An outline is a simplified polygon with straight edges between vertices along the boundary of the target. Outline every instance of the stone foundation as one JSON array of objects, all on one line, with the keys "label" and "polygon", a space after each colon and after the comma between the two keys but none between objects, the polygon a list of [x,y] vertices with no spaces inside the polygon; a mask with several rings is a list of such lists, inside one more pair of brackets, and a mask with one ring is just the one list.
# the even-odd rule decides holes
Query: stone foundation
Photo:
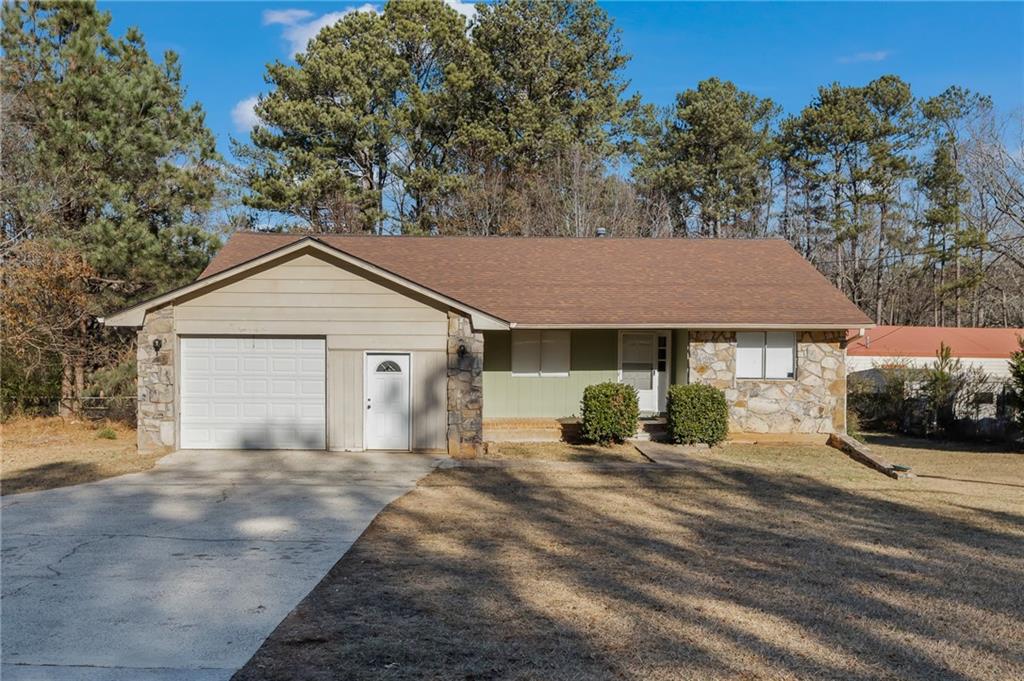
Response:
[{"label": "stone foundation", "polygon": [[[144,324],[137,334],[137,443],[139,453],[150,453],[170,450],[175,447],[176,426],[175,413],[175,339],[173,331],[173,308],[169,306],[158,310],[147,313]],[[154,350],[153,343],[158,338],[162,344],[159,351]]]},{"label": "stone foundation", "polygon": [[[447,365],[447,443],[449,456],[471,458],[481,455],[483,450],[483,361],[484,343],[482,333],[473,331],[470,319],[455,312],[448,312]],[[460,357],[459,347],[465,348]]]},{"label": "stone foundation", "polygon": [[797,332],[796,378],[783,380],[737,379],[735,373],[736,340],[734,331],[691,331],[689,335],[689,382],[709,384],[724,391],[729,406],[731,430],[755,433],[822,433],[845,432],[846,395],[845,344],[843,331],[811,331]]}]

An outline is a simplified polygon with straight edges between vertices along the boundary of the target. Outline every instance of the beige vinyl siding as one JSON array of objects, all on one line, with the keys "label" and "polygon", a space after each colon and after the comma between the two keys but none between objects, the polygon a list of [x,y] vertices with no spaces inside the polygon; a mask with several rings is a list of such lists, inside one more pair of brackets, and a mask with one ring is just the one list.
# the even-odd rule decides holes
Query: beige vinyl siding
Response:
[{"label": "beige vinyl siding", "polygon": [[412,448],[420,450],[446,449],[447,411],[447,356],[445,352],[414,352],[412,356],[412,386],[411,394],[413,419],[412,426]]},{"label": "beige vinyl siding", "polygon": [[336,450],[358,450],[363,448],[363,355],[362,351],[342,350],[329,350],[327,359],[328,375],[328,448]]},{"label": "beige vinyl siding", "polygon": [[363,394],[364,352],[411,352],[412,448],[417,449],[443,449],[446,444],[446,369],[447,313],[435,306],[354,271],[339,261],[329,261],[313,255],[301,255],[291,260],[263,269],[204,294],[199,294],[174,306],[175,330],[178,335],[237,335],[325,337],[327,346],[328,448],[338,450],[357,450],[363,448]]},{"label": "beige vinyl siding", "polygon": [[523,418],[545,417],[556,418],[578,415],[583,389],[588,385],[617,379],[618,343],[616,330],[572,330],[570,338],[570,368],[568,376],[512,376],[511,371],[510,332],[484,332],[483,417],[488,418],[518,417]]},{"label": "beige vinyl siding", "polygon": [[328,347],[354,349],[444,349],[447,330],[446,312],[345,268],[340,262],[331,262],[307,254],[254,273],[247,277],[174,305],[175,325],[179,334],[238,334],[340,336]]}]

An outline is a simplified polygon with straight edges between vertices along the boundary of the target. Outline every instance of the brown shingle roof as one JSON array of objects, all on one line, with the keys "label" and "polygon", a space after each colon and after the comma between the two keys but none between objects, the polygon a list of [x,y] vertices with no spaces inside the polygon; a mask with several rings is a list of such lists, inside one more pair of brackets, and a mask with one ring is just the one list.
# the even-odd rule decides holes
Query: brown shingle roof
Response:
[{"label": "brown shingle roof", "polygon": [[[747,325],[864,326],[872,321],[783,240],[599,239],[475,237],[399,237],[320,235],[317,240],[496,317],[521,325]],[[200,277],[210,276],[304,238],[293,234],[263,234],[239,232],[233,235]]]}]

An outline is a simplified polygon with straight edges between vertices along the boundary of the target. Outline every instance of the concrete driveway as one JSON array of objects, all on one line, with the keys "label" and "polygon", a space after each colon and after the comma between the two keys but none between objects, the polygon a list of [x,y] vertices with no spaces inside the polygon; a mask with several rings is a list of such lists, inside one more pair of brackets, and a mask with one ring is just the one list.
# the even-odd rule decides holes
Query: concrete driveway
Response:
[{"label": "concrete driveway", "polygon": [[250,657],[286,614],[313,588],[384,506],[413,487],[438,461],[427,456],[403,453],[245,452],[193,451],[173,453],[150,471],[78,486],[2,498],[2,590],[0,636],[3,681],[33,679],[134,680],[227,679]]}]

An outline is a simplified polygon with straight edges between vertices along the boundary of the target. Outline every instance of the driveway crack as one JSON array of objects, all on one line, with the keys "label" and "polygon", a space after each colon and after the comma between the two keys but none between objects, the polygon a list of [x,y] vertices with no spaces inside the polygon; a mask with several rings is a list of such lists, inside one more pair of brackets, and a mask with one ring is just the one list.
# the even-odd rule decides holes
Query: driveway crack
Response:
[{"label": "driveway crack", "polygon": [[90,544],[106,539],[112,538],[110,534],[97,537],[80,542],[76,544],[68,551],[58,559],[52,563],[46,564],[45,567],[57,576],[61,576],[63,574],[55,567],[78,552],[82,548]]}]

